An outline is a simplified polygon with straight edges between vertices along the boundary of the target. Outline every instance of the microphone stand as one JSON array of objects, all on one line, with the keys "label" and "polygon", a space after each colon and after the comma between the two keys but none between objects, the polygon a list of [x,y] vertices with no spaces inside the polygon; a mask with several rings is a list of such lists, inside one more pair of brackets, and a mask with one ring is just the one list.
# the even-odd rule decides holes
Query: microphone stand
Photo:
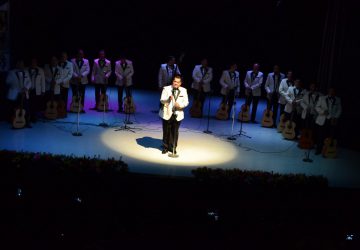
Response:
[{"label": "microphone stand", "polygon": [[207,127],[205,131],[203,131],[203,133],[210,134],[213,132],[209,130],[210,115],[211,99],[211,95],[212,97],[211,92],[210,90],[209,94],[208,107],[207,122]]},{"label": "microphone stand", "polygon": [[233,135],[234,125],[235,118],[236,104],[236,92],[237,86],[235,86],[234,89],[233,101],[232,114],[232,121],[231,136],[230,136],[226,139],[231,140],[236,140],[235,136]]},{"label": "microphone stand", "polygon": [[[176,136],[176,126],[174,126],[173,140],[172,151],[172,152],[168,154],[168,157],[173,158],[178,158],[179,156],[179,155],[175,153],[175,149],[177,145],[175,146],[177,134]],[[175,113],[176,111],[175,104],[176,103],[175,96],[175,92],[173,88],[173,94],[174,98],[173,103],[173,114],[175,118],[175,121],[177,116]],[[171,117],[170,119],[172,119]]]}]

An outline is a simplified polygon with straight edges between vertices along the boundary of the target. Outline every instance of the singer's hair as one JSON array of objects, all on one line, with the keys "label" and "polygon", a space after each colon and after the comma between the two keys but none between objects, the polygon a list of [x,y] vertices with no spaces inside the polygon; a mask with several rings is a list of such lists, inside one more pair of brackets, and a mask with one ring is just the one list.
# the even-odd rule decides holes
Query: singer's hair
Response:
[{"label": "singer's hair", "polygon": [[182,76],[179,74],[175,74],[173,78],[173,79],[177,78],[181,80],[182,82]]}]

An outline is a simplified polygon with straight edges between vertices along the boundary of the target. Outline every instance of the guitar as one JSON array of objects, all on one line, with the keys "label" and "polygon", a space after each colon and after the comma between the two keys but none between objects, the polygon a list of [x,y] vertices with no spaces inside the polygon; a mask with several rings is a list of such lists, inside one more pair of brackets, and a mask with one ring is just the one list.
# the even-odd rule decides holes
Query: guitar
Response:
[{"label": "guitar", "polygon": [[104,94],[101,94],[98,105],[97,106],[97,110],[100,111],[105,111],[103,110],[107,111],[109,107],[108,99],[108,95]]},{"label": "guitar", "polygon": [[202,104],[199,98],[200,98],[201,90],[202,92],[202,88],[201,86],[197,94],[197,97],[194,99],[193,104],[190,110],[190,116],[194,118],[201,118],[202,116]]},{"label": "guitar", "polygon": [[132,114],[135,113],[136,109],[132,96],[129,96],[124,98],[124,103],[123,107],[124,113],[128,114]]},{"label": "guitar", "polygon": [[283,137],[286,139],[291,140],[295,139],[296,134],[295,133],[295,129],[296,125],[294,121],[293,120],[294,112],[292,112],[290,120],[286,121],[285,126],[282,132]]},{"label": "guitar", "polygon": [[274,123],[273,118],[273,112],[269,109],[268,108],[264,110],[263,117],[261,123],[262,126],[265,127],[269,128],[273,127]]},{"label": "guitar", "polygon": [[62,100],[61,99],[58,103],[57,108],[57,118],[65,118],[67,114],[67,108],[65,102]]},{"label": "guitar", "polygon": [[56,119],[58,115],[57,108],[58,104],[57,103],[54,99],[54,87],[55,83],[53,81],[51,89],[51,97],[50,101],[47,102],[46,107],[45,114],[44,114],[46,118],[50,120],[54,120]]},{"label": "guitar", "polygon": [[76,113],[82,110],[83,108],[82,102],[81,101],[81,97],[79,96],[74,96],[73,95],[72,100],[70,107],[70,112]]},{"label": "guitar", "polygon": [[228,112],[229,108],[228,104],[224,103],[221,103],[220,107],[219,108],[216,113],[216,119],[223,120],[227,120],[229,118],[229,114]]},{"label": "guitar", "polygon": [[249,105],[243,104],[241,107],[238,117],[238,119],[239,121],[248,122],[250,121],[250,112],[249,112],[250,110]]},{"label": "guitar", "polygon": [[24,94],[22,94],[20,106],[16,109],[15,114],[15,116],[12,122],[12,124],[13,128],[18,129],[24,128],[26,126],[26,122],[25,115],[26,111],[23,108],[23,106]]},{"label": "guitar", "polygon": [[322,151],[322,153],[323,157],[328,158],[336,158],[337,156],[337,141],[338,140],[334,139],[334,128],[332,128],[331,131],[331,135],[324,140],[324,145]]},{"label": "guitar", "polygon": [[277,128],[278,130],[278,132],[282,132],[284,130],[286,121],[286,117],[284,113],[280,116],[280,120]]}]

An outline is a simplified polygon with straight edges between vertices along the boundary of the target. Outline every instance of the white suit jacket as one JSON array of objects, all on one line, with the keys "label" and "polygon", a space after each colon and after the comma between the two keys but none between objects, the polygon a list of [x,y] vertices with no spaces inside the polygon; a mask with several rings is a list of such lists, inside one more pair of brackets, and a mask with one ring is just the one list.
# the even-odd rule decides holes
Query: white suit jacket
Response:
[{"label": "white suit jacket", "polygon": [[44,68],[45,77],[46,85],[46,91],[52,90],[51,89],[51,83],[53,79],[55,82],[54,90],[54,94],[56,95],[60,94],[60,85],[63,81],[63,77],[62,68],[58,66],[54,67],[52,67],[53,69],[51,72],[50,65],[46,64]]},{"label": "white suit jacket", "polygon": [[34,89],[37,96],[45,93],[45,86],[46,88],[45,80],[45,76],[44,71],[42,68],[38,67],[34,68],[35,69],[28,68],[27,71],[30,77],[31,83],[31,89]]},{"label": "white suit jacket", "polygon": [[[245,88],[250,88],[252,89],[252,95],[255,96],[261,96],[261,86],[263,82],[263,74],[262,72],[258,72],[258,73],[254,80],[252,82],[251,75],[253,71],[247,71],[245,78],[244,83]],[[244,90],[247,91],[246,89]]]},{"label": "white suit jacket", "polygon": [[174,70],[171,69],[168,65],[169,64],[161,64],[159,71],[158,78],[158,82],[159,88],[172,84],[172,80],[175,74],[180,74],[180,71],[178,65],[174,64]]},{"label": "white suit jacket", "polygon": [[240,91],[240,86],[239,73],[238,71],[234,71],[235,75],[235,78],[231,78],[229,70],[224,70],[221,77],[219,82],[222,87],[221,92],[222,95],[227,95],[229,90],[236,88],[237,95]]},{"label": "white suit jacket", "polygon": [[62,69],[63,79],[63,81],[61,85],[65,88],[69,88],[70,86],[70,80],[71,80],[73,75],[74,67],[71,61],[66,61],[64,65],[59,64],[59,65]]},{"label": "white suit jacket", "polygon": [[268,74],[267,79],[265,83],[265,89],[268,95],[269,94],[276,92],[274,91],[278,92],[281,81],[285,78],[285,76],[282,72],[278,77],[278,83],[275,82],[275,76],[274,72]]},{"label": "white suit jacket", "polygon": [[312,115],[317,115],[316,109],[315,108],[317,103],[322,95],[322,94],[318,92],[314,92],[313,94],[309,91],[305,93],[301,102],[300,103],[301,106],[303,110],[302,111],[302,116],[301,114],[302,119],[305,119],[308,114],[308,113]]},{"label": "white suit jacket", "polygon": [[289,86],[287,93],[285,97],[286,99],[286,103],[284,111],[288,113],[292,113],[293,109],[293,105],[292,103],[295,99],[297,104],[296,109],[296,110],[298,113],[302,112],[300,103],[301,103],[303,97],[306,92],[304,89],[300,89],[296,96],[295,93],[295,86],[291,86],[290,88]]},{"label": "white suit jacket", "polygon": [[[324,96],[320,97],[315,108],[318,114],[315,123],[321,126],[325,124],[326,119],[337,118],[341,117],[340,116],[342,111],[341,100],[339,97],[335,97],[335,98],[334,102],[332,102],[329,96]],[[329,115],[325,115],[325,111],[328,111]]]},{"label": "white suit jacket", "polygon": [[[169,120],[174,112],[173,113],[174,102],[169,99],[172,94],[173,87],[170,85],[163,88],[161,96],[160,101],[163,105],[159,112],[159,116],[163,119],[165,120]],[[184,113],[183,109],[188,106],[189,103],[187,91],[184,87],[179,87],[179,92],[176,102],[179,103],[181,110],[176,110],[175,113],[177,116],[175,120],[180,121],[184,119]]]},{"label": "white suit jacket", "polygon": [[82,59],[82,63],[80,68],[75,57],[71,61],[73,65],[73,74],[72,83],[77,84],[77,82],[76,78],[80,76],[82,77],[81,82],[83,84],[87,84],[88,82],[88,76],[90,72],[90,68],[89,61],[86,59]]},{"label": "white suit jacket", "polygon": [[99,63],[99,59],[95,59],[94,62],[92,72],[91,81],[96,84],[107,84],[108,82],[107,80],[111,74],[111,63],[109,60],[105,59],[105,64],[103,68],[100,67]]},{"label": "white suit jacket", "polygon": [[126,60],[126,67],[124,68],[122,67],[121,62],[120,60],[115,62],[115,74],[117,78],[115,84],[119,86],[123,86],[124,85],[123,80],[125,78],[127,79],[126,86],[130,86],[133,84],[132,79],[132,77],[134,73],[133,65],[132,61],[128,60]]},{"label": "white suit jacket", "polygon": [[289,87],[294,85],[290,81],[289,83],[288,78],[286,78],[282,80],[279,87],[279,93],[280,95],[279,99],[279,103],[285,105],[286,103],[286,97],[288,90]]},{"label": "white suit jacket", "polygon": [[206,72],[203,68],[202,65],[196,65],[194,69],[193,68],[192,77],[193,79],[192,88],[195,89],[199,90],[199,84],[202,80],[203,84],[203,91],[205,92],[209,92],[211,91],[211,87],[210,83],[212,80],[213,76],[212,69],[211,67],[207,67]]},{"label": "white suit jacket", "polygon": [[[22,71],[17,70],[19,69],[16,69],[9,71],[6,79],[6,83],[9,87],[8,93],[7,94],[7,98],[14,101],[17,99],[18,95],[21,91],[24,88],[28,90],[31,88],[31,82],[30,77],[27,71],[26,70]],[[27,93],[27,97],[28,99],[28,95]]]}]

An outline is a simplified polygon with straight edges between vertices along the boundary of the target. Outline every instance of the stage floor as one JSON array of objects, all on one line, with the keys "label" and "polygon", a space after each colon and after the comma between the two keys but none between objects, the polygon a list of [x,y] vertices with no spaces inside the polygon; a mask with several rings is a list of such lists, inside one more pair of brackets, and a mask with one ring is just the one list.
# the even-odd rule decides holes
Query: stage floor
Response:
[{"label": "stage floor", "polygon": [[[105,159],[113,157],[117,159],[122,158],[129,166],[130,171],[134,172],[156,174],[172,176],[191,176],[191,170],[198,167],[225,168],[237,168],[249,170],[257,170],[281,173],[303,173],[307,175],[322,175],[328,178],[330,186],[360,188],[360,157],[358,152],[343,149],[339,149],[339,159],[326,159],[311,152],[310,157],[314,163],[306,163],[302,161],[305,155],[305,151],[298,148],[296,142],[284,140],[276,129],[263,128],[258,124],[244,124],[243,130],[252,139],[241,136],[237,136],[235,141],[230,141],[226,138],[231,135],[232,121],[220,121],[213,118],[220,101],[220,97],[212,97],[211,110],[210,129],[213,134],[203,134],[207,124],[207,118],[200,119],[190,118],[187,110],[185,119],[181,125],[178,152],[180,158],[171,158],[166,155],[162,155],[160,149],[162,133],[160,117],[153,111],[158,109],[159,94],[155,92],[135,90],[133,94],[137,109],[137,113],[129,118],[134,123],[128,126],[135,128],[134,132],[127,130],[114,131],[123,125],[124,115],[117,113],[117,93],[115,88],[109,89],[110,109],[114,110],[106,113],[104,119],[111,127],[105,128],[98,126],[103,120],[103,112],[92,111],[88,109],[94,106],[94,88],[87,88],[85,109],[86,113],[80,115],[80,130],[84,136],[78,137],[72,136],[72,132],[76,131],[77,114],[68,114],[67,118],[54,121],[40,121],[33,125],[33,129],[12,130],[9,123],[0,122],[0,149],[72,155],[81,156],[98,156]],[[261,120],[262,111],[265,107],[265,102],[260,102],[258,110],[257,122]],[[240,123],[235,120],[234,127],[234,134],[239,133]],[[244,101],[239,99],[236,106],[238,114],[240,106]],[[205,112],[208,104],[206,101]]]}]

